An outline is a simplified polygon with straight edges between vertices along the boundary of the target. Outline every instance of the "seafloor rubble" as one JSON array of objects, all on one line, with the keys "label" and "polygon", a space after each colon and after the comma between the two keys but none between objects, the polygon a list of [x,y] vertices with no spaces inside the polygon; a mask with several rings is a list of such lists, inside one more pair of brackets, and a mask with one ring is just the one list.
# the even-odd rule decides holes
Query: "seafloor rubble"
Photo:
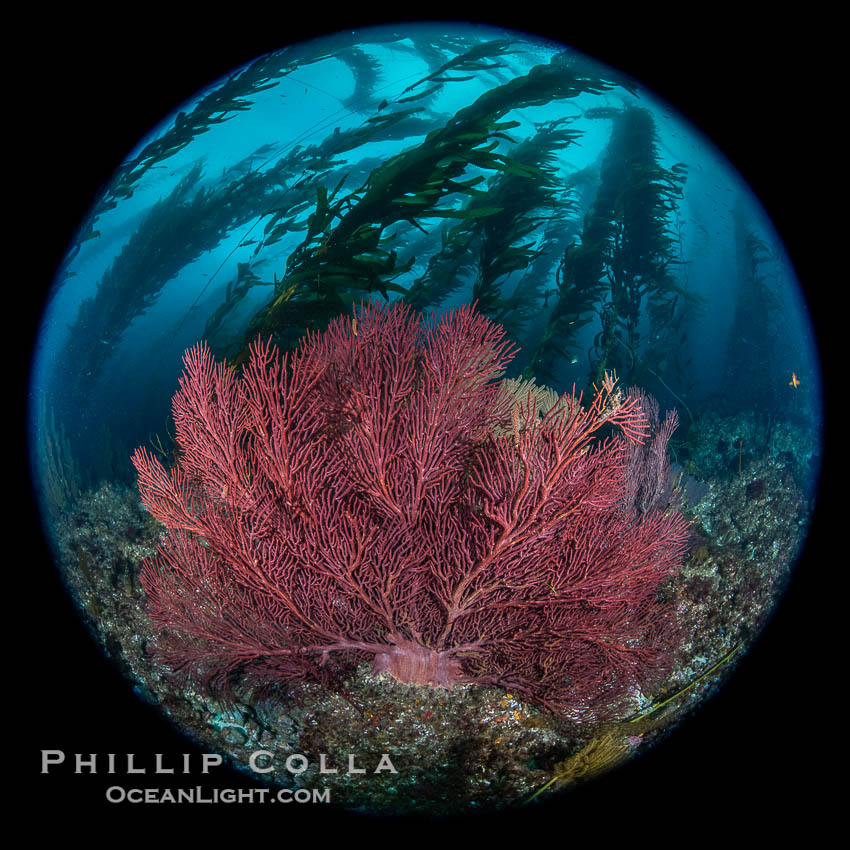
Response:
[{"label": "seafloor rubble", "polygon": [[[99,643],[145,699],[155,704],[206,749],[225,754],[233,765],[247,770],[250,754],[263,750],[274,756],[259,756],[259,765],[273,768],[262,780],[285,786],[329,789],[332,802],[350,809],[387,814],[410,812],[449,814],[522,804],[545,786],[545,794],[600,773],[653,744],[715,689],[767,620],[785,584],[809,523],[811,503],[804,493],[807,436],[793,426],[778,427],[759,435],[746,417],[700,419],[682,455],[686,514],[692,519],[693,539],[682,569],[662,590],[673,602],[684,636],[670,678],[657,694],[634,693],[628,722],[600,724],[555,717],[499,689],[460,685],[450,691],[401,684],[385,675],[373,679],[366,663],[338,694],[317,685],[304,685],[286,696],[256,698],[246,692],[230,702],[174,685],[148,655],[151,636],[138,574],[141,562],[154,551],[160,529],[143,508],[134,488],[107,483],[79,495],[56,523],[56,540],[65,577]],[[301,774],[292,774],[285,761],[293,753],[305,754],[309,767]],[[387,752],[397,772],[374,772]],[[364,774],[349,771],[349,754],[353,753]],[[322,753],[326,769],[337,768],[337,773],[320,773]]]}]

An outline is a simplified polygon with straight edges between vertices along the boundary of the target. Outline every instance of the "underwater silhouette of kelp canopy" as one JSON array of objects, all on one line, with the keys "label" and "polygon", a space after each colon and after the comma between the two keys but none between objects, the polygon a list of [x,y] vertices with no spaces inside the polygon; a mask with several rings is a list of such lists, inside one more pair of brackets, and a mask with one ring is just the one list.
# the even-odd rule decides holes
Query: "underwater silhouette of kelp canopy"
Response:
[{"label": "underwater silhouette of kelp canopy", "polygon": [[[783,333],[783,310],[769,273],[771,254],[765,242],[758,237],[747,220],[744,210],[738,204],[733,212],[735,246],[738,272],[737,293],[732,326],[727,344],[724,368],[724,384],[727,388],[724,403],[731,411],[740,407],[751,407],[762,413],[776,409],[779,401],[779,391],[786,388],[775,379],[775,366]],[[751,364],[749,379],[745,384],[737,379],[742,363]]]},{"label": "underwater silhouette of kelp canopy", "polygon": [[[282,50],[256,60],[201,99],[189,113],[179,113],[172,127],[122,166],[91,213],[65,263],[66,268],[83,242],[101,235],[93,226],[100,215],[132,197],[139,182],[151,168],[160,167],[212,126],[252,107],[254,97],[297,68],[333,57],[347,62],[354,72],[362,108],[371,107],[374,113],[358,127],[335,130],[315,144],[265,144],[213,180],[203,180],[203,167],[200,161],[146,214],[122,250],[98,282],[95,294],[82,301],[62,358],[79,393],[90,389],[130,323],[155,303],[164,285],[204,252],[214,249],[226,235],[260,217],[265,227],[253,255],[291,233],[308,228],[308,212],[342,163],[339,157],[369,143],[395,141],[425,134],[434,127],[434,118],[419,117],[422,106],[407,106],[390,112],[365,86],[366,77],[374,86],[378,77],[366,73],[362,50],[350,47],[336,51],[325,48],[294,56]],[[404,104],[440,90],[445,83],[470,78],[446,76],[451,71],[493,70],[504,66],[491,58],[508,52],[510,41],[495,40],[464,50],[407,89],[430,83],[430,87],[400,99]],[[231,282],[223,303],[209,321],[206,331],[211,335],[247,292],[243,280]],[[323,307],[292,307],[294,318],[300,326],[335,314]],[[445,50],[430,50],[431,65],[446,57]],[[357,161],[345,163],[347,177],[359,173]],[[395,41],[403,36],[387,34],[384,40]],[[351,109],[355,101],[349,97],[346,102]],[[264,168],[275,157],[275,165]],[[181,239],[168,238],[178,232]],[[377,34],[369,41],[381,41]]]},{"label": "underwater silhouette of kelp canopy", "polygon": [[680,287],[671,269],[677,262],[671,219],[686,179],[686,167],[680,163],[668,170],[660,165],[654,121],[648,111],[634,106],[620,111],[608,110],[596,117],[614,118],[612,132],[601,168],[599,190],[585,218],[580,240],[567,246],[558,270],[558,300],[533,354],[526,372],[552,378],[560,358],[568,358],[581,330],[598,314],[602,328],[596,336],[590,354],[590,383],[600,383],[606,370],[616,369],[630,381],[640,376],[638,355],[643,341],[638,327],[645,307],[649,312],[651,341],[659,341],[666,326],[673,326],[679,301],[693,300],[692,294]]},{"label": "underwater silhouette of kelp canopy", "polygon": [[[509,110],[612,89],[616,81],[599,76],[589,68],[560,54],[544,65],[535,66],[526,74],[485,92],[473,103],[457,112],[444,126],[429,133],[420,145],[393,157],[372,172],[361,188],[338,197],[341,183],[330,192],[323,186],[318,188],[315,210],[308,220],[308,234],[287,260],[286,274],[275,287],[275,299],[253,318],[245,338],[245,346],[258,334],[279,334],[293,325],[293,316],[326,321],[349,307],[356,295],[371,292],[408,294],[393,278],[412,268],[412,258],[402,265],[385,232],[391,225],[405,222],[424,231],[422,218],[455,218],[468,221],[502,213],[498,184],[485,193],[479,186],[486,180],[482,174],[468,176],[472,167],[524,178],[537,177],[538,191],[547,178],[545,166],[525,164],[514,156],[498,152],[499,141],[515,142],[506,132],[520,125],[516,121],[499,121]],[[478,287],[486,302],[481,306],[487,313],[497,305],[490,303],[495,256],[488,271],[486,263]],[[444,198],[464,194],[477,202],[461,208],[445,204]],[[415,306],[428,305],[427,282],[420,281],[413,301]],[[520,225],[516,214],[508,227],[519,229],[511,239],[530,233],[529,221]],[[292,302],[313,301],[312,311],[292,307]],[[558,144],[565,144],[575,137],[562,130]],[[503,255],[501,274],[513,270]],[[244,347],[236,362],[240,362],[248,348]],[[528,215],[527,205],[520,215]],[[462,237],[468,245],[468,233]]]},{"label": "underwater silhouette of kelp canopy", "polygon": [[[334,57],[344,63],[352,74],[352,92],[340,100],[339,114],[367,116],[351,126],[335,126],[336,114],[292,139],[266,143],[213,177],[197,159],[170,192],[148,209],[89,297],[81,301],[62,359],[74,396],[90,393],[132,322],[156,304],[167,281],[227,240],[232,245],[184,314],[158,330],[174,338],[195,310],[205,311],[202,334],[215,352],[239,366],[256,336],[271,336],[282,350],[292,349],[307,330],[323,330],[331,319],[378,292],[386,301],[401,298],[416,310],[442,309],[464,290],[482,313],[503,324],[524,349],[514,368],[555,384],[560,367],[580,354],[580,332],[593,321],[601,324],[593,345],[588,385],[607,369],[618,367],[627,381],[663,371],[650,355],[650,341],[666,350],[665,327],[679,329],[687,295],[671,272],[678,256],[671,225],[686,174],[683,165],[666,170],[659,163],[655,125],[646,109],[587,104],[581,97],[637,93],[632,80],[568,51],[518,70],[508,60],[523,48],[509,39],[431,41],[387,31],[357,45],[315,46],[301,56],[279,51],[251,63],[178,116],[170,128],[124,165],[102,201],[128,200],[151,168],[160,167],[201,133],[249,108],[257,97],[298,68]],[[426,61],[427,71],[400,90],[395,79],[393,99],[383,98],[386,72],[365,47],[383,42]],[[612,124],[607,149],[592,165],[576,170],[562,152],[580,144],[588,130],[577,118]],[[439,93],[457,91],[473,80],[478,94],[454,113],[432,109]],[[570,101],[559,118],[528,121],[522,110]],[[210,288],[236,250],[242,254],[225,273],[229,279]],[[643,339],[637,326],[645,314],[653,326],[651,336]],[[391,144],[399,152],[376,157],[376,146]]]},{"label": "underwater silhouette of kelp canopy", "polygon": [[[472,278],[472,296],[481,311],[511,328],[518,329],[534,301],[540,300],[543,278],[517,287],[510,297],[501,292],[500,285],[512,272],[527,269],[544,250],[544,244],[537,245],[535,234],[542,223],[561,224],[572,208],[572,201],[563,185],[559,183],[555,160],[555,152],[571,144],[580,133],[559,128],[562,119],[542,124],[535,134],[511,150],[512,162],[528,170],[520,174],[516,169],[496,174],[489,182],[488,187],[472,197],[465,207],[466,217],[442,234],[442,249],[430,257],[426,273],[416,280],[405,295],[405,300],[418,310],[441,302]],[[487,215],[478,215],[479,210],[485,210]]]}]

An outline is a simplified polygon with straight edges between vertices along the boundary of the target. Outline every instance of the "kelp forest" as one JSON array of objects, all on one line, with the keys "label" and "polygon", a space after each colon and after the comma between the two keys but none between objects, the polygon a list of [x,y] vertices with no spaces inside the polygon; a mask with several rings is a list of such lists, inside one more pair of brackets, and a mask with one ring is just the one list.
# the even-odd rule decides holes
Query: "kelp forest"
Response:
[{"label": "kelp forest", "polygon": [[[765,624],[785,585],[811,519],[821,458],[819,371],[799,283],[767,215],[740,175],[702,133],[635,78],[561,46],[499,29],[420,26],[338,34],[265,54],[214,83],[165,118],[125,159],[82,223],[56,276],[34,359],[30,409],[32,470],[59,569],[94,636],[143,693],[206,746],[238,762],[277,739],[312,752],[349,753],[352,733],[379,718],[399,718],[357,745],[416,759],[434,782],[425,807],[518,804],[600,774],[658,740],[712,692]],[[628,480],[619,496],[610,471],[585,475],[609,493],[569,509],[612,503],[607,535],[625,553],[655,520],[673,547],[653,556],[658,580],[633,607],[645,618],[664,607],[675,646],[656,664],[657,621],[647,624],[648,649],[626,633],[579,631],[606,660],[630,645],[653,674],[640,686],[585,670],[554,676],[558,658],[498,679],[480,659],[485,636],[459,642],[452,662],[435,636],[401,674],[388,653],[345,632],[311,668],[306,648],[285,673],[324,685],[340,672],[325,659],[341,645],[376,654],[372,673],[388,670],[407,687],[474,682],[481,690],[403,693],[353,665],[344,688],[306,689],[288,715],[269,709],[265,690],[244,691],[249,661],[234,662],[215,678],[183,691],[168,684],[148,647],[155,624],[180,614],[193,572],[171,586],[147,563],[176,512],[200,535],[193,551],[200,564],[214,545],[202,499],[216,497],[224,525],[248,504],[228,479],[191,489],[162,473],[265,439],[263,426],[244,426],[262,393],[259,362],[284,374],[265,407],[304,402],[286,388],[304,347],[324,345],[338,360],[367,348],[361,334],[388,327],[402,314],[490,341],[489,353],[467,363],[468,392],[454,400],[462,418],[486,380],[501,382],[485,447],[449,464],[431,488],[480,484],[487,498],[457,514],[477,530],[489,518],[508,536],[516,516],[499,513],[511,487],[487,483],[475,465],[492,450],[491,474],[503,459],[508,481],[538,435],[561,415],[576,482],[603,454]],[[393,813],[419,786],[413,773],[362,790],[329,779],[345,804]],[[335,478],[315,501],[344,507],[338,538],[361,535],[360,501],[345,502],[368,475],[346,481],[357,463],[335,459]],[[543,557],[543,579],[509,585],[540,593],[518,609],[563,611],[568,595]],[[307,510],[280,481],[290,474],[283,448],[264,450],[287,473],[268,473],[287,495],[272,500],[258,527],[292,498],[298,517]],[[303,416],[355,404],[352,387],[341,378]],[[232,435],[221,437],[215,405],[236,410],[235,387],[247,387]],[[399,360],[430,386],[425,349],[410,353],[398,342]],[[404,513],[380,469],[376,496],[393,520]],[[439,609],[452,621],[467,614],[460,601],[476,572]],[[330,593],[327,617],[354,616],[355,604]],[[592,701],[614,682],[622,684],[615,710]],[[584,688],[583,714],[562,693],[574,679]],[[325,432],[338,437],[355,420],[348,414]],[[469,742],[467,763],[452,757],[459,739]],[[214,401],[191,409],[192,386]],[[244,479],[256,487],[263,460]],[[198,448],[186,440],[204,422]]]},{"label": "kelp forest", "polygon": [[[571,380],[586,388],[614,369],[626,385],[639,382],[672,403],[687,393],[676,342],[700,310],[700,298],[682,279],[683,254],[676,233],[678,207],[687,177],[686,163],[662,164],[653,115],[633,95],[633,84],[583,58],[560,54],[519,74],[507,64],[519,50],[507,40],[422,46],[398,37],[391,46],[427,58],[430,72],[407,84],[392,86],[363,46],[289,59],[286,51],[259,59],[205,96],[123,166],[83,227],[66,264],[69,275],[82,249],[96,250],[101,217],[132,200],[138,187],[206,133],[252,107],[259,95],[306,66],[334,60],[349,67],[355,89],[338,106],[350,126],[316,127],[301,140],[267,142],[213,176],[200,158],[188,165],[170,190],[144,211],[131,234],[78,307],[59,358],[67,367],[62,390],[75,399],[92,393],[103,378],[104,366],[117,359],[127,327],[154,307],[169,284],[186,279],[188,308],[152,331],[161,338],[185,342],[191,335],[205,338],[216,354],[239,366],[252,339],[269,336],[283,349],[294,347],[307,330],[318,330],[365,298],[402,299],[417,310],[440,310],[468,301],[506,328],[523,351],[513,369],[562,389],[565,364]],[[584,127],[607,129],[608,139],[593,162],[574,170],[568,163],[588,132]],[[451,115],[436,114],[432,104],[472,80],[484,91]],[[188,268],[213,253],[221,266],[190,281]],[[578,106],[600,100],[617,105]]]}]

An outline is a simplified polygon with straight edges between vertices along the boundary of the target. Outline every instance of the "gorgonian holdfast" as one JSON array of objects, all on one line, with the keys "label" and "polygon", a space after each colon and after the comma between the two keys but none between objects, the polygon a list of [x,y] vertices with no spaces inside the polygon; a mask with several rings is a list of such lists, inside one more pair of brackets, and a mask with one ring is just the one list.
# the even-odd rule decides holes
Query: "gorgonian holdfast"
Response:
[{"label": "gorgonian holdfast", "polygon": [[610,377],[585,409],[574,389],[543,413],[538,408],[539,387],[508,391],[500,377],[513,354],[501,328],[468,306],[427,320],[398,302],[362,304],[351,318],[336,318],[324,333],[308,333],[296,351],[281,355],[270,342],[255,341],[242,374],[214,360],[203,342],[189,349],[173,406],[178,452],[170,472],[144,447],[133,454],[143,504],[166,527],[156,555],[146,562],[141,575],[160,662],[206,685],[267,685],[325,677],[329,667],[371,659],[374,673],[387,672],[402,682],[447,687],[463,682],[500,686],[553,710],[591,717],[609,716],[630,687],[651,688],[668,669],[676,638],[671,606],[658,597],[659,586],[678,567],[688,533],[688,523],[674,509],[638,511],[626,500],[629,445],[647,436],[646,416],[635,399],[624,396]]}]

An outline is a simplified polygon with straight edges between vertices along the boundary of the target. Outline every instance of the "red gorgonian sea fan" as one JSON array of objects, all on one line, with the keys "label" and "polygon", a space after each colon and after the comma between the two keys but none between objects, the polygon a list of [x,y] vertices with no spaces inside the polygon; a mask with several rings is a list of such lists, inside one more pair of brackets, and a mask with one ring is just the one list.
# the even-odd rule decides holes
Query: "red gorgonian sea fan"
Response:
[{"label": "red gorgonian sea fan", "polygon": [[647,433],[646,415],[609,380],[586,409],[573,391],[541,415],[535,393],[507,393],[500,376],[513,354],[501,328],[468,307],[428,321],[399,303],[384,307],[370,302],[282,357],[271,343],[256,342],[241,376],[213,358],[203,342],[185,353],[185,372],[173,402],[179,458],[170,471],[142,447],[133,456],[143,503],[166,527],[156,555],[143,567],[142,578],[161,662],[209,685],[238,679],[254,685],[323,678],[328,669],[370,658],[375,673],[385,671],[403,682],[448,687],[458,683],[498,685],[558,712],[604,717],[631,686],[650,687],[669,666],[675,633],[670,606],[659,599],[658,588],[679,564],[689,527],[675,510],[636,511],[626,500],[628,447]]}]

